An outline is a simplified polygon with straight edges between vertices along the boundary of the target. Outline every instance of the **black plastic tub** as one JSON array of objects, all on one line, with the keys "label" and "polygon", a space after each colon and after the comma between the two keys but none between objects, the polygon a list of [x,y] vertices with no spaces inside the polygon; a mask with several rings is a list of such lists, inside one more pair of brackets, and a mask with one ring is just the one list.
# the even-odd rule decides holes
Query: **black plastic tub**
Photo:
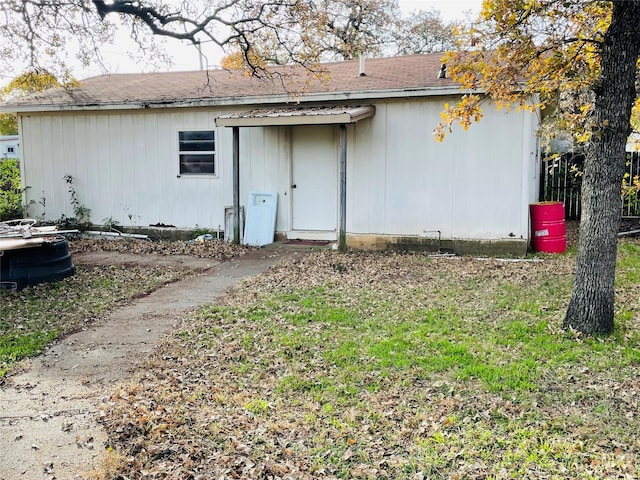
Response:
[{"label": "black plastic tub", "polygon": [[57,281],[75,274],[75,269],[66,240],[62,239],[44,243],[41,246],[11,250],[0,252],[0,287],[21,290],[26,287],[35,285],[40,283]]}]

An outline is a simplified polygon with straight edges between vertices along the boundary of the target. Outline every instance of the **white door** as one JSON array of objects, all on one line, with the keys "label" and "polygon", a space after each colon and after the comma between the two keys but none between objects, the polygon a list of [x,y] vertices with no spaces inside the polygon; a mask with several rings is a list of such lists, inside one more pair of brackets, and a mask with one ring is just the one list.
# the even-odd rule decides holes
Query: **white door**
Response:
[{"label": "white door", "polygon": [[[292,154],[292,182],[291,189],[292,201],[292,233],[299,238],[334,239],[337,226],[338,148],[335,128],[331,126],[307,126],[293,128]],[[303,234],[308,231],[308,235]]]}]

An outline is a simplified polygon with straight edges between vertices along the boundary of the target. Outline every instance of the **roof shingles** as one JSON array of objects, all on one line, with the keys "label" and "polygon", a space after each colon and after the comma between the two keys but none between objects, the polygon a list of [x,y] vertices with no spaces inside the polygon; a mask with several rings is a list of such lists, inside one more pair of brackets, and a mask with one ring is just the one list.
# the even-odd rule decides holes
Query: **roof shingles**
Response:
[{"label": "roof shingles", "polygon": [[60,88],[43,91],[5,103],[1,108],[6,111],[8,107],[33,110],[42,107],[62,109],[76,107],[160,104],[210,103],[214,104],[221,99],[263,98],[262,99],[287,97],[299,101],[313,94],[354,94],[358,92],[379,92],[405,90],[430,90],[455,87],[450,79],[439,79],[438,74],[441,64],[441,54],[429,54],[365,60],[365,76],[360,76],[359,61],[350,61],[322,64],[326,74],[319,75],[323,80],[316,79],[312,72],[298,66],[272,67],[272,78],[253,78],[242,73],[223,70],[130,74],[114,74],[98,76],[83,80],[78,87],[67,89]]}]

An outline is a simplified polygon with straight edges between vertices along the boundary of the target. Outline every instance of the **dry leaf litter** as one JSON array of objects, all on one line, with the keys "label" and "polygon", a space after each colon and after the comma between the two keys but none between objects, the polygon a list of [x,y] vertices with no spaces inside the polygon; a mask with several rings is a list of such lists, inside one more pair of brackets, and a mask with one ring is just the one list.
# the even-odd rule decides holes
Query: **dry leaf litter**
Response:
[{"label": "dry leaf litter", "polygon": [[[573,346],[588,342],[559,328],[571,287],[573,256],[549,256],[540,261],[505,262],[494,259],[434,258],[416,254],[344,254],[322,251],[276,267],[236,289],[217,306],[205,307],[185,324],[172,340],[163,345],[129,383],[119,386],[102,408],[102,421],[110,436],[110,453],[104,467],[111,479],[274,479],[351,478],[378,479],[637,478],[640,458],[640,424],[638,417],[640,362],[623,363],[617,372],[598,366],[637,344],[637,336],[602,356],[590,345],[578,359],[570,358]],[[568,353],[552,352],[548,358],[522,359],[527,341],[503,341],[491,331],[501,331],[507,324],[543,338],[549,334],[562,337]],[[509,372],[510,359],[531,370],[532,384],[500,388],[501,380],[466,373],[455,366],[469,357]],[[452,350],[453,360],[439,368],[410,359],[430,358],[446,361],[437,351],[422,351],[433,336],[436,347]],[[625,325],[630,333],[640,330],[635,314]],[[625,308],[638,308],[638,296],[629,295]],[[531,305],[531,292],[544,291],[539,302]],[[413,349],[421,355],[402,357],[402,349]],[[407,332],[423,337],[413,345]],[[466,351],[456,350],[456,341],[466,344]]]}]

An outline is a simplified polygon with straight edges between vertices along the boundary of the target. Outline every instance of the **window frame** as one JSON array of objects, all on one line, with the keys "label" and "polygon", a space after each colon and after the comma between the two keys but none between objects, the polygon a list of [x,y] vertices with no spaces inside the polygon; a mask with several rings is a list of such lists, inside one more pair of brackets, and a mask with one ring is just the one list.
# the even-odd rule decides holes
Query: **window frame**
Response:
[{"label": "window frame", "polygon": [[[177,131],[177,143],[178,177],[196,178],[200,177],[213,178],[218,178],[218,169],[216,145],[217,130],[215,129],[181,129]],[[186,162],[183,161],[183,156],[199,157],[212,157],[211,162],[207,161],[205,163],[212,166],[212,172],[189,171],[183,168]],[[212,139],[206,138],[199,139],[187,137],[197,137],[198,133],[212,134]],[[193,150],[189,150],[183,147],[190,142],[198,147]],[[213,148],[211,149],[202,149],[201,145],[211,143]]]}]

